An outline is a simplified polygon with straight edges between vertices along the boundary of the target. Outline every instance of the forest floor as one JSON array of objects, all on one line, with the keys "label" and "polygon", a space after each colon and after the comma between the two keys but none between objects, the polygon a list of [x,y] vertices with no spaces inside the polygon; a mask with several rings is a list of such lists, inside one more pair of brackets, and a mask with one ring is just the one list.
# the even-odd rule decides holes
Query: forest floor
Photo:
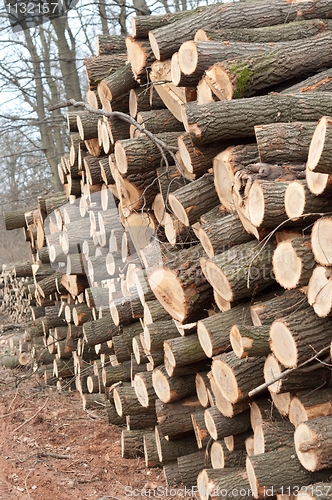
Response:
[{"label": "forest floor", "polygon": [[[13,370],[1,367],[0,372],[0,500],[89,500],[106,500],[110,499],[123,500],[134,498],[199,498],[195,494],[185,490],[181,485],[167,488],[162,470],[158,468],[149,469],[145,467],[144,458],[130,459],[121,459],[121,428],[108,424],[105,409],[83,411],[80,395],[76,392],[59,391],[54,387],[46,387],[37,375],[30,375],[26,368]],[[8,340],[12,334],[0,334],[0,356],[8,352]]]}]

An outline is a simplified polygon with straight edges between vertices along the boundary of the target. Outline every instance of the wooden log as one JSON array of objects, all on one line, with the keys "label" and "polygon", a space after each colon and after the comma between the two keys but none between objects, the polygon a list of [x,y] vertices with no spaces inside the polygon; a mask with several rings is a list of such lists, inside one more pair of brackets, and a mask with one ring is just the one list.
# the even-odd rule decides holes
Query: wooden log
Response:
[{"label": "wooden log", "polygon": [[212,469],[203,469],[199,474],[197,480],[197,484],[200,497],[203,500],[208,500],[209,498],[216,499],[221,495],[227,500],[232,498],[235,491],[239,491],[244,493],[247,500],[252,500],[254,497],[251,492],[247,474],[244,468],[238,468]]},{"label": "wooden log", "polygon": [[[205,79],[219,98],[227,99],[249,97],[264,89],[302,75],[304,65],[306,73],[325,68],[326,62],[317,54],[323,51],[329,59],[328,50],[324,47],[330,47],[331,34],[327,32],[311,38],[283,43],[279,46],[270,47],[274,44],[267,44],[267,49],[265,53],[261,50],[255,53],[252,44],[247,44],[253,50],[251,54],[247,52],[248,48],[239,42],[230,42],[229,57],[221,55],[218,61],[211,58],[211,67],[206,68]],[[233,56],[232,44],[241,48],[243,52]],[[196,42],[196,47],[206,44],[222,44],[222,42]],[[181,49],[185,44],[178,50],[181,54]],[[200,60],[198,51],[198,62]],[[266,45],[262,45],[263,50]]]},{"label": "wooden log", "polygon": [[301,391],[298,393],[291,399],[289,411],[289,421],[296,427],[302,422],[323,416],[327,416],[332,414],[332,398],[330,388],[322,388],[315,391],[310,391],[310,393],[306,390]]},{"label": "wooden log", "polygon": [[178,337],[179,337],[179,333],[174,323],[174,321],[170,320],[165,320],[163,321],[157,321],[151,324],[146,324],[144,328],[144,341],[146,348],[149,352],[158,352],[163,350],[164,341]]},{"label": "wooden log", "polygon": [[211,298],[211,287],[203,276],[199,263],[199,257],[204,253],[200,244],[195,246],[175,253],[175,255],[170,254],[167,259],[164,258],[163,267],[152,271],[149,277],[149,284],[156,297],[160,302],[168,313],[175,319],[181,322],[188,320],[196,316],[201,307]]},{"label": "wooden log", "polygon": [[165,359],[171,366],[176,367],[183,366],[203,360],[207,357],[201,346],[198,336],[194,334],[187,337],[182,337],[171,339],[165,340],[164,345],[164,353]]},{"label": "wooden log", "polygon": [[147,414],[143,415],[128,415],[126,416],[127,428],[133,430],[143,428],[147,431],[150,429],[152,431],[157,423],[156,415],[154,414]]},{"label": "wooden log", "polygon": [[197,324],[197,331],[199,340],[204,353],[210,358],[225,351],[230,350],[230,333],[232,326],[236,323],[242,324],[242,323],[251,325],[251,320],[249,316],[249,309],[247,305],[239,305],[227,311],[213,315],[198,321]]},{"label": "wooden log", "polygon": [[121,454],[122,458],[131,459],[144,456],[143,437],[145,430],[130,430],[124,429],[121,433]]},{"label": "wooden log", "polygon": [[[195,143],[205,144],[220,140],[253,136],[254,126],[258,124],[267,124],[275,121],[276,112],[279,113],[277,121],[283,122],[300,120],[307,121],[313,121],[319,119],[329,107],[331,98],[330,93],[291,94],[277,94],[227,101],[215,102],[199,106],[195,103],[186,103],[183,108],[183,121],[186,131],[195,133]],[[244,115],[251,118],[243,120]]]},{"label": "wooden log", "polygon": [[273,163],[290,162],[299,163],[306,162],[308,155],[310,142],[317,124],[316,122],[293,122],[291,123],[274,123],[263,125],[256,125],[254,128],[260,159],[264,163]]},{"label": "wooden log", "polygon": [[158,134],[161,130],[164,132],[179,132],[184,131],[183,124],[177,120],[171,112],[167,109],[153,109],[155,110],[142,111],[137,114],[137,122],[141,124],[145,129],[154,134]]},{"label": "wooden log", "polygon": [[306,181],[301,181],[297,180],[290,183],[287,188],[285,194],[285,210],[288,217],[294,220],[303,216],[302,220],[297,222],[298,226],[315,222],[322,213],[326,213],[331,211],[331,203],[328,191],[320,196],[317,196],[308,189]]},{"label": "wooden log", "polygon": [[316,221],[313,227],[311,237],[312,252],[313,252],[315,260],[320,264],[326,266],[331,265],[332,259],[330,246],[331,236],[332,219],[326,216],[321,218]]},{"label": "wooden log", "polygon": [[238,28],[206,29],[199,29],[195,35],[195,41],[206,41],[210,40],[214,41],[231,40],[249,43],[259,43],[280,42],[296,40],[310,37],[321,33],[330,28],[331,25],[329,20],[312,19],[314,20],[304,20],[294,21],[287,24],[279,24],[267,27]]},{"label": "wooden log", "polygon": [[195,392],[195,376],[191,375],[180,377],[169,377],[164,367],[160,366],[153,370],[152,380],[154,389],[158,397],[163,403],[167,403],[179,400],[187,396],[193,395]]},{"label": "wooden log", "polygon": [[274,321],[270,329],[270,344],[271,350],[281,364],[288,368],[295,367],[313,355],[327,345],[326,334],[326,328],[330,328],[330,320],[326,319],[318,318],[310,305],[302,307],[299,311],[294,311],[290,316]]},{"label": "wooden log", "polygon": [[93,113],[87,111],[83,113],[77,114],[77,126],[78,130],[81,140],[85,141],[91,139],[98,137],[98,122],[100,118],[99,116]]},{"label": "wooden log", "polygon": [[155,429],[155,432],[158,454],[160,462],[166,464],[175,461],[179,457],[197,452],[197,446],[195,438],[193,435],[187,436],[173,440],[167,440],[159,434],[159,430],[158,425]]},{"label": "wooden log", "polygon": [[[298,485],[304,486],[310,484],[314,479],[318,480],[323,479],[317,477],[302,467],[302,466],[296,455],[295,447],[287,447],[266,453],[254,456],[248,457],[246,463],[246,468],[251,489],[255,498],[260,498],[265,495],[268,490],[272,488],[274,493],[283,493],[287,487],[286,491],[291,493],[296,491]],[[322,475],[328,477],[328,472],[326,471]],[[278,463],[278,468],[275,467]]]},{"label": "wooden log", "polygon": [[229,145],[227,144],[213,143],[206,146],[198,147],[194,145],[191,134],[185,133],[178,137],[178,147],[181,158],[187,170],[196,178],[207,172],[212,166],[214,157],[220,153],[224,149]]},{"label": "wooden log", "polygon": [[222,205],[220,205],[205,213],[200,218],[200,226],[198,234],[199,239],[205,251],[210,259],[220,252],[230,247],[253,240],[253,235],[251,235],[244,230],[242,223],[237,213],[230,214],[225,211]]},{"label": "wooden log", "polygon": [[[150,171],[155,169],[159,166],[162,159],[161,152],[152,140],[144,136],[119,141],[115,144],[115,157],[117,166],[121,174],[126,174],[139,173],[145,171]],[[169,146],[176,147],[177,145],[178,132],[167,132],[165,133],[157,134],[156,137],[164,142]],[[169,161],[171,160],[169,153],[165,153]]]},{"label": "wooden log", "polygon": [[332,417],[329,415],[325,417],[317,417],[299,424],[295,429],[294,438],[296,453],[298,458],[305,469],[312,472],[324,469],[331,468],[331,421]]},{"label": "wooden log", "polygon": [[151,406],[153,402],[157,399],[153,386],[152,381],[152,372],[147,371],[147,372],[136,373],[133,382],[133,386],[135,390],[138,400],[143,407],[147,408]]},{"label": "wooden log", "polygon": [[175,215],[181,222],[187,226],[191,225],[198,221],[199,217],[206,212],[218,205],[218,197],[215,191],[212,174],[204,174],[203,176],[189,184],[169,194],[168,199],[170,205]]},{"label": "wooden log", "polygon": [[272,422],[264,421],[255,427],[254,436],[254,455],[257,455],[278,449],[287,446],[293,446],[293,442],[294,428],[289,421],[283,420],[284,421]]},{"label": "wooden log", "polygon": [[181,476],[180,476],[178,468],[177,461],[175,461],[167,464],[163,465],[163,471],[164,477],[166,481],[167,486],[169,487],[178,485],[181,481]]},{"label": "wooden log", "polygon": [[135,88],[130,90],[129,99],[129,114],[135,119],[138,113],[144,111],[148,111],[152,109],[164,109],[165,105],[156,92],[152,88],[148,91],[145,89],[139,88]]},{"label": "wooden log", "polygon": [[272,283],[274,279],[272,275],[272,254],[274,250],[274,244],[270,241],[260,250],[256,242],[251,241],[232,248],[208,260],[201,258],[201,264],[204,270],[204,274],[211,285],[218,293],[222,297],[227,301],[232,302],[238,299],[251,296],[253,290],[259,287],[265,288]]},{"label": "wooden log", "polygon": [[143,442],[145,462],[146,467],[161,467],[161,463],[159,460],[156,441],[155,434],[154,430],[150,432],[145,432],[143,436]]},{"label": "wooden log", "polygon": [[[285,18],[289,22],[296,20],[298,10],[288,14],[286,2],[281,1],[274,2],[272,6],[269,2],[260,2],[259,6],[254,3],[244,6],[240,4],[231,5],[211,6],[198,15],[191,16],[187,19],[182,19],[173,23],[171,31],[167,26],[151,30],[149,34],[149,39],[156,59],[161,60],[165,60],[178,50],[181,44],[194,36],[197,30],[203,28],[207,28],[212,29],[216,27],[220,28],[254,28],[284,23]],[[309,4],[306,2],[300,2],[299,8],[301,9],[302,19],[325,18],[329,16],[328,5]],[[175,32],[177,33],[176,38],[170,36]],[[262,14],[266,12],[267,15]]]},{"label": "wooden log", "polygon": [[213,161],[213,170],[215,186],[216,191],[223,206],[230,212],[234,212],[234,205],[232,193],[232,189],[234,182],[236,172],[240,171],[246,166],[257,162],[259,159],[258,149],[256,144],[244,144],[246,145],[230,146],[216,156]]},{"label": "wooden log", "polygon": [[237,468],[245,466],[245,449],[240,450],[235,452],[230,452],[225,445],[224,441],[214,441],[211,446],[210,455],[211,461],[212,469]]},{"label": "wooden log", "polygon": [[319,498],[322,500],[329,500],[331,497],[331,484],[327,482],[320,482],[313,484],[309,485],[302,488],[297,495],[299,500],[318,500]]},{"label": "wooden log", "polygon": [[249,411],[246,411],[237,415],[230,419],[226,417],[215,406],[205,410],[204,414],[205,422],[206,427],[211,437],[215,440],[219,440],[229,435],[244,432],[248,430],[250,426],[250,422]]},{"label": "wooden log", "polygon": [[137,415],[142,414],[146,414],[148,413],[155,414],[155,409],[153,405],[148,408],[141,406],[137,398],[134,387],[128,386],[120,386],[114,388],[113,395],[114,399],[114,403],[119,416],[135,414]]},{"label": "wooden log", "polygon": [[205,451],[202,450],[191,454],[179,457],[177,459],[179,473],[181,477],[181,481],[185,486],[190,487],[196,486],[197,481],[197,477],[200,471],[205,467],[209,465],[209,461],[205,458]]},{"label": "wooden log", "polygon": [[277,422],[282,420],[282,416],[274,405],[272,401],[266,398],[262,398],[257,400],[250,403],[250,416],[251,426],[254,432],[255,432],[256,427],[264,423],[264,422],[271,423]]},{"label": "wooden log", "polygon": [[[286,393],[293,390],[296,385],[298,390],[305,389],[311,389],[315,390],[325,384],[327,380],[327,373],[324,366],[317,365],[319,366],[313,371],[295,371],[291,373],[286,377],[282,378],[278,381],[270,384],[268,388],[271,394]],[[269,355],[265,360],[264,369],[264,376],[265,382],[270,382],[275,378],[281,375],[283,370],[273,355]]]},{"label": "wooden log", "polygon": [[269,326],[248,326],[235,324],[231,327],[230,334],[230,343],[236,356],[241,359],[249,357],[266,356],[271,352],[269,345]]},{"label": "wooden log", "polygon": [[194,431],[196,437],[197,445],[199,449],[203,449],[207,447],[209,443],[210,437],[209,439],[209,434],[206,428],[204,417],[204,411],[205,410],[201,409],[191,414],[192,423]]},{"label": "wooden log", "polygon": [[247,398],[248,394],[252,388],[257,386],[264,382],[263,370],[264,364],[264,359],[260,358],[238,359],[233,352],[226,353],[214,358],[211,369],[214,381],[226,400],[232,403],[235,403],[243,399]]},{"label": "wooden log", "polygon": [[93,346],[111,339],[119,333],[119,329],[113,322],[110,317],[103,317],[97,320],[84,323],[83,327],[84,337],[86,342],[91,346]]},{"label": "wooden log", "polygon": [[274,252],[272,261],[273,265],[273,271],[276,280],[280,285],[286,289],[290,289],[307,285],[312,274],[313,269],[315,266],[311,249],[311,236],[304,236],[306,237],[295,238],[281,242],[279,244]]},{"label": "wooden log", "polygon": [[304,304],[306,300],[305,296],[298,290],[291,291],[287,291],[282,293],[274,294],[272,297],[265,301],[254,303],[251,307],[251,316],[254,326],[271,325],[275,319],[285,316],[296,310]]},{"label": "wooden log", "polygon": [[133,73],[137,82],[141,85],[146,84],[147,80],[147,70],[155,60],[153,53],[148,40],[144,39],[140,39],[127,36],[126,39],[127,53],[128,61],[131,65]]},{"label": "wooden log", "polygon": [[96,38],[96,56],[105,55],[111,55],[117,53],[122,53],[126,51],[125,37],[120,35],[99,34]]},{"label": "wooden log", "polygon": [[113,366],[109,366],[107,365],[103,367],[102,372],[102,382],[105,387],[109,387],[120,382],[125,382],[130,381],[131,377],[130,369],[131,365],[129,361]]},{"label": "wooden log", "polygon": [[[241,57],[251,57],[254,61],[258,54],[265,52],[275,51],[278,44],[246,43],[228,40],[227,43],[220,41],[196,41],[185,41],[180,47],[178,53],[178,61],[180,69],[184,75],[196,76],[196,84],[206,70],[219,61],[230,60]],[[226,96],[222,98],[231,98],[231,96]]]},{"label": "wooden log", "polygon": [[206,408],[209,404],[209,400],[208,393],[207,389],[209,385],[209,380],[208,375],[207,377],[208,372],[198,372],[196,375],[195,384],[196,382],[196,393],[202,407]]},{"label": "wooden log", "polygon": [[95,89],[100,81],[106,78],[118,69],[122,67],[126,62],[126,55],[124,52],[123,54],[109,55],[94,56],[84,59],[84,63],[86,71],[88,81],[91,89]]},{"label": "wooden log", "polygon": [[107,100],[112,101],[124,94],[128,93],[131,89],[137,86],[136,80],[132,70],[131,64],[125,64],[117,67],[111,74],[107,75],[99,80],[98,90]]},{"label": "wooden log", "polygon": [[173,438],[189,433],[193,433],[193,425],[191,415],[202,410],[199,402],[195,396],[189,396],[191,397],[186,397],[178,401],[172,402],[166,404],[157,399],[155,403],[158,426],[158,431],[161,436],[168,436]]}]

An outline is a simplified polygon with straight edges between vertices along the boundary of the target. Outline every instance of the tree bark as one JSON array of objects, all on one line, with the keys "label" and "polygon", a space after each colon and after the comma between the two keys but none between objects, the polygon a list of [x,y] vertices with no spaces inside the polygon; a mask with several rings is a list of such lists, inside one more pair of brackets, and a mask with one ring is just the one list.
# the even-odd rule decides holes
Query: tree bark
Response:
[{"label": "tree bark", "polygon": [[254,303],[251,307],[251,315],[254,326],[271,325],[274,320],[290,314],[298,309],[302,305],[307,301],[304,294],[297,290],[287,291],[268,299],[269,300]]},{"label": "tree bark", "polygon": [[201,346],[200,341],[197,335],[194,334],[187,337],[182,337],[165,340],[164,345],[164,356],[170,365],[174,367],[184,366],[193,363],[206,359],[206,355]]},{"label": "tree bark", "polygon": [[[183,106],[183,120],[186,131],[195,133],[195,143],[205,144],[220,140],[253,136],[255,125],[271,123],[277,121],[283,122],[288,121],[311,121],[318,120],[326,111],[331,106],[332,98],[329,92],[323,93],[295,94],[277,94],[227,101],[215,102],[199,106],[195,103],[188,103]],[[245,115],[247,120],[242,120]]]},{"label": "tree bark", "polygon": [[164,367],[162,365],[154,369],[153,374],[153,386],[156,393],[159,398],[163,403],[167,403],[179,400],[187,396],[192,396],[195,392],[195,376],[191,375],[180,377],[169,377]]},{"label": "tree bark", "polygon": [[158,424],[158,431],[160,435],[174,438],[187,433],[192,433],[193,429],[193,425],[191,415],[198,411],[203,411],[198,400],[195,396],[190,396],[175,402],[171,402],[166,404],[157,399],[155,404]]},{"label": "tree bark", "polygon": [[238,491],[245,492],[245,498],[248,500],[253,500],[254,497],[251,493],[247,474],[244,468],[238,468],[212,469],[203,469],[198,476],[197,481],[197,485],[201,500],[207,500],[210,498],[215,500],[222,495],[225,500],[231,500],[234,496],[234,490]]},{"label": "tree bark", "polygon": [[326,174],[331,174],[332,172],[331,166],[332,154],[332,143],[331,139],[332,119],[324,115],[319,121],[313,134],[309,149],[307,166],[310,171]]},{"label": "tree bark", "polygon": [[212,469],[236,468],[243,467],[245,464],[246,453],[244,448],[235,452],[230,452],[227,448],[225,443],[222,439],[221,441],[214,441],[211,446],[210,456],[211,460]]},{"label": "tree bark", "polygon": [[181,482],[189,488],[196,486],[197,481],[197,477],[199,473],[204,467],[209,465],[206,462],[205,451],[202,450],[191,454],[180,457],[179,456],[177,460],[179,473],[181,477]]},{"label": "tree bark", "polygon": [[250,427],[249,410],[239,414],[230,419],[226,417],[219,411],[217,407],[212,407],[205,410],[204,414],[205,422],[206,427],[210,435],[214,440],[218,440],[230,435],[247,431]]},{"label": "tree bark", "polygon": [[255,427],[254,438],[254,455],[258,455],[264,453],[276,450],[280,448],[289,446],[293,447],[294,428],[289,421],[283,420],[284,421],[270,422],[265,421]]},{"label": "tree bark", "polygon": [[119,333],[119,329],[114,324],[110,317],[106,317],[90,322],[84,323],[83,327],[84,337],[87,343],[92,346],[96,345],[111,339]]},{"label": "tree bark", "polygon": [[241,359],[249,357],[266,356],[271,352],[269,345],[269,326],[247,326],[234,324],[230,331],[230,343],[236,356]]},{"label": "tree bark", "polygon": [[118,69],[123,67],[126,62],[126,53],[111,55],[93,56],[85,59],[84,62],[87,77],[91,90],[94,90],[101,81],[105,79],[113,73]]},{"label": "tree bark", "polygon": [[316,122],[294,122],[290,123],[272,123],[264,125],[256,125],[254,128],[259,153],[260,161],[264,163],[273,163],[290,162],[299,163],[306,162],[308,157],[310,142],[317,124]]},{"label": "tree bark", "polygon": [[124,429],[126,430],[122,430],[121,437],[121,454],[122,458],[131,459],[144,456],[144,451],[143,440],[144,430],[130,430]]},{"label": "tree bark", "polygon": [[329,387],[326,388],[321,388],[318,390],[309,392],[305,390],[296,394],[291,401],[289,411],[289,421],[296,427],[302,422],[324,416],[332,415],[332,395]]}]

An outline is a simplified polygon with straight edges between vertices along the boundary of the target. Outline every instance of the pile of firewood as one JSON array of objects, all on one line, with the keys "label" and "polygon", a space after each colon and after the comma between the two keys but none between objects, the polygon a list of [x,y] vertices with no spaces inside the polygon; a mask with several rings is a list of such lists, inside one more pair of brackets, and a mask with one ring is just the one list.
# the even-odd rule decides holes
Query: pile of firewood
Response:
[{"label": "pile of firewood", "polygon": [[87,110],[67,112],[72,147],[58,166],[65,193],[39,197],[37,209],[6,215],[6,229],[24,227],[32,249],[33,263],[25,268],[31,279],[16,296],[18,303],[25,297],[30,300],[33,319],[24,336],[32,343],[36,369],[42,365],[46,382],[56,382],[60,388],[74,385],[81,394],[84,408],[105,404],[110,424],[127,424],[122,433],[122,456],[144,456],[146,465],[163,467],[167,482],[199,487],[200,498],[231,497],[261,498],[274,495],[285,499],[300,491],[300,499],[332,498],[332,440],[331,339],[332,280],[331,219],[332,73],[332,7],[329,0],[306,0],[294,3],[281,0],[212,5],[189,12],[134,18],[132,37],[98,36],[97,55],[85,61],[89,85]]}]

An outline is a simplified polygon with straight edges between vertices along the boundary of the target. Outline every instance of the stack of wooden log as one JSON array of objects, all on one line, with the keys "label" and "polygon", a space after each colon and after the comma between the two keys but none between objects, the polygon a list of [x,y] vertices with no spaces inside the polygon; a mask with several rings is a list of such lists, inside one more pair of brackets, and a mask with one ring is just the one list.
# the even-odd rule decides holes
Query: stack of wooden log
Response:
[{"label": "stack of wooden log", "polygon": [[[86,407],[105,404],[110,423],[127,424],[122,433],[122,456],[144,456],[146,466],[163,466],[168,484],[198,485],[200,498],[244,496],[251,499],[272,496],[290,498],[301,489],[300,498],[332,498],[331,480],[332,402],[330,353],[332,293],[331,266],[331,191],[332,61],[331,3],[326,0],[306,0],[294,3],[266,0],[210,6],[193,11],[134,19],[131,38],[98,36],[97,55],[85,61],[89,85],[89,110],[68,112],[71,149],[58,166],[66,193],[38,198],[38,208],[21,217],[32,246],[34,283],[27,285],[31,298],[38,306],[25,336],[33,342],[36,364],[45,364],[45,380],[56,380],[60,387],[74,383]],[[118,110],[130,118],[109,114]]]}]

